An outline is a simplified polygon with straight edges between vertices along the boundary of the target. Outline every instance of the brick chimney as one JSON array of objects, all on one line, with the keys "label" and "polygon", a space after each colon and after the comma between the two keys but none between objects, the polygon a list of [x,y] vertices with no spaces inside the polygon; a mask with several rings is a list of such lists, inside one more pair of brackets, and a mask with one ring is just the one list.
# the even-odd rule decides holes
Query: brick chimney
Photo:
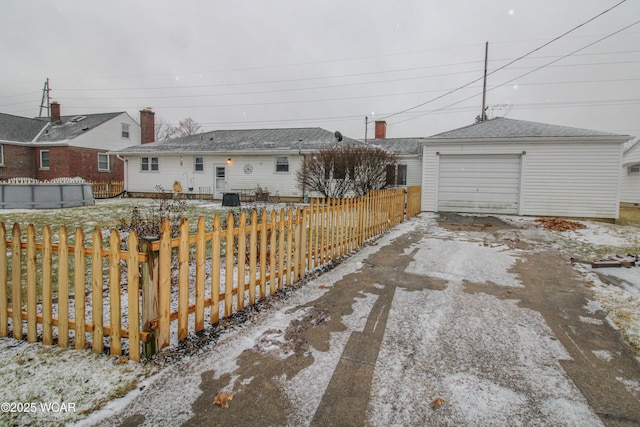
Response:
[{"label": "brick chimney", "polygon": [[141,140],[141,144],[151,143],[155,141],[155,113],[149,108],[145,108],[140,111]]},{"label": "brick chimney", "polygon": [[386,137],[386,125],[387,127],[386,121],[376,121],[375,124],[375,138],[378,139],[385,139]]},{"label": "brick chimney", "polygon": [[50,105],[50,113],[51,117],[50,118],[52,123],[60,121],[61,119],[60,109],[60,105],[57,101],[53,101]]}]

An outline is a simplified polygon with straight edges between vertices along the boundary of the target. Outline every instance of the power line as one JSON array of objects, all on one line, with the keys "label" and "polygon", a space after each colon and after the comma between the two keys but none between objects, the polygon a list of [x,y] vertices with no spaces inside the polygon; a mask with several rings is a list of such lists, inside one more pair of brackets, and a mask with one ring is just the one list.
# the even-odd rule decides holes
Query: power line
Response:
[{"label": "power line", "polygon": [[[586,21],[544,44],[515,59],[491,72],[487,75],[491,75],[517,62],[533,53],[538,51],[560,39],[607,13],[624,3],[627,0],[623,0],[618,3]],[[465,88],[478,81],[482,80],[485,76],[482,76],[462,86],[437,97],[417,105],[386,116],[382,118],[383,120],[415,109],[435,101],[458,91]]]}]

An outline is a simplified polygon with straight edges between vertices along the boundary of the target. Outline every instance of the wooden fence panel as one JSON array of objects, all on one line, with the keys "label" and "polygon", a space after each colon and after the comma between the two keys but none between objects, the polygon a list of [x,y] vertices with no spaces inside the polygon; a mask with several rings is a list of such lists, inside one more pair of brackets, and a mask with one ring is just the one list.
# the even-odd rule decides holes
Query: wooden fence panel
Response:
[{"label": "wooden fence panel", "polygon": [[101,231],[96,226],[92,236],[93,249],[92,254],[92,320],[94,327],[92,341],[94,352],[101,353],[104,349],[104,331],[103,286],[103,264],[102,249],[103,243]]},{"label": "wooden fence panel", "polygon": [[233,312],[233,278],[234,256],[234,230],[235,226],[233,213],[229,213],[227,220],[225,238],[225,276],[224,307],[224,317],[229,317]]},{"label": "wooden fence panel", "polygon": [[205,281],[206,273],[205,269],[206,259],[206,245],[205,222],[204,217],[198,218],[196,241],[196,269],[195,298],[196,302],[195,313],[195,331],[198,332],[204,329],[205,285]]},{"label": "wooden fence panel", "polygon": [[8,336],[8,299],[9,295],[8,292],[8,270],[6,228],[4,223],[0,223],[0,337],[4,337]]},{"label": "wooden fence panel", "polygon": [[35,236],[36,232],[34,224],[29,224],[27,230],[27,243],[26,262],[27,268],[26,272],[27,282],[27,339],[29,343],[33,343],[37,341],[37,304],[36,281],[37,266],[36,261],[36,243]]},{"label": "wooden fence panel", "polygon": [[258,242],[257,233],[257,212],[253,209],[251,216],[251,220],[249,262],[249,305],[255,304],[256,300],[256,292],[257,254]]},{"label": "wooden fence panel", "polygon": [[240,215],[240,220],[238,231],[238,242],[237,265],[237,311],[241,311],[244,310],[245,284],[245,275],[246,253],[246,214],[243,210]]},{"label": "wooden fence panel", "polygon": [[53,292],[52,286],[53,266],[53,261],[52,240],[51,229],[49,225],[43,226],[42,241],[42,317],[43,315],[42,325],[43,345],[53,345],[53,317],[52,313],[53,307],[53,300],[52,296]]},{"label": "wooden fence panel", "polygon": [[116,196],[124,191],[124,181],[112,181],[110,182],[91,182],[93,191],[94,198],[98,199],[101,198],[108,198]]},{"label": "wooden fence panel", "polygon": [[139,306],[140,302],[139,283],[138,239],[135,233],[130,233],[128,239],[127,280],[128,316],[129,359],[137,362],[140,361],[140,325]]},{"label": "wooden fence panel", "polygon": [[[5,224],[0,224],[0,336],[8,336],[10,324],[14,337],[22,339],[25,320],[29,342],[37,341],[37,325],[42,324],[42,341],[47,345],[53,344],[55,327],[60,348],[69,346],[69,328],[73,328],[74,348],[85,348],[86,334],[91,334],[93,352],[103,352],[107,336],[111,355],[122,355],[123,339],[129,339],[129,358],[140,361],[142,343],[147,357],[171,344],[172,326],[180,341],[188,336],[190,326],[197,332],[203,329],[207,309],[212,324],[219,322],[221,307],[225,318],[245,308],[245,297],[250,305],[305,277],[308,270],[322,266],[353,251],[374,236],[387,231],[405,218],[414,213],[420,191],[419,187],[372,192],[369,196],[338,199],[312,199],[308,207],[281,209],[279,213],[263,211],[260,217],[253,211],[249,223],[243,211],[237,225],[231,212],[223,230],[219,216],[213,217],[212,232],[206,232],[204,218],[199,218],[196,232],[192,237],[187,219],[181,222],[179,236],[173,238],[169,221],[163,221],[158,242],[140,241],[132,231],[127,237],[127,250],[121,250],[121,238],[116,230],[111,231],[107,250],[103,248],[102,232],[95,228],[89,245],[81,228],[76,229],[72,247],[65,227],[60,228],[57,245],[53,243],[51,229],[47,226],[42,229],[42,243],[37,242],[35,226],[29,225],[26,230],[26,240],[22,243],[20,225],[14,224],[9,242]],[[105,325],[103,292],[109,294],[108,316],[109,324]],[[171,312],[172,286],[177,286],[177,308]],[[121,282],[121,264],[127,266],[125,291]],[[172,280],[172,265],[177,267],[177,277]],[[189,273],[192,266],[196,270],[194,279]],[[223,256],[225,272],[220,271]],[[188,321],[194,313],[193,327]],[[125,315],[129,326],[123,327]],[[124,296],[127,313],[122,305]],[[206,260],[209,251],[212,261]]]},{"label": "wooden fence panel", "polygon": [[74,333],[75,350],[84,348],[86,339],[85,334],[85,281],[86,263],[84,253],[84,231],[79,226],[76,230],[74,238],[74,320],[75,324]]},{"label": "wooden fence panel", "polygon": [[163,223],[161,231],[159,253],[159,274],[158,317],[159,315],[157,338],[157,349],[160,350],[165,347],[170,345],[170,314],[171,292],[171,275],[172,253],[170,229],[169,223],[166,219]]},{"label": "wooden fence panel", "polygon": [[270,234],[269,249],[269,284],[268,291],[269,295],[273,295],[276,291],[276,285],[277,287],[276,278],[276,265],[277,243],[277,215],[275,210],[271,212],[271,221],[269,225]]},{"label": "wooden fence panel", "polygon": [[121,279],[119,248],[121,239],[117,230],[112,230],[110,234],[109,245],[109,287],[110,309],[110,354],[120,356],[122,352],[121,317],[121,287],[120,283]]},{"label": "wooden fence panel", "polygon": [[12,247],[11,251],[12,257],[12,315],[13,337],[21,340],[23,335],[21,312],[22,312],[22,254],[20,242],[21,242],[21,234],[20,227],[17,223],[13,225],[12,234]]},{"label": "wooden fence panel", "polygon": [[188,318],[189,296],[189,263],[190,259],[189,234],[189,224],[187,218],[183,218],[180,225],[180,232],[178,252],[178,340],[180,341],[188,336]]},{"label": "wooden fence panel", "polygon": [[267,256],[267,215],[266,211],[262,211],[261,219],[260,234],[260,252],[259,250],[260,258],[260,299],[264,299],[266,296],[266,278]]},{"label": "wooden fence panel", "polygon": [[59,232],[58,257],[58,280],[57,284],[58,290],[58,345],[64,348],[68,347],[69,333],[69,256],[68,235],[66,227],[62,226]]},{"label": "wooden fence panel", "polygon": [[221,255],[221,227],[220,218],[216,215],[213,222],[212,247],[212,260],[219,260],[212,263],[211,282],[211,297],[212,303],[210,317],[210,323],[215,325],[219,320],[219,308],[220,286],[220,262],[219,262]]}]

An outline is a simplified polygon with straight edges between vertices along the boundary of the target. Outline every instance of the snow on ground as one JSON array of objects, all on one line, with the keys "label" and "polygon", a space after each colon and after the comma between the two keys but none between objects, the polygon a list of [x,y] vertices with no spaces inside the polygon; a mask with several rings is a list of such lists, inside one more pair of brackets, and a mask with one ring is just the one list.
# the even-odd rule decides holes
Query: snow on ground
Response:
[{"label": "snow on ground", "polygon": [[[628,268],[619,267],[592,269],[589,264],[575,263],[574,268],[587,278],[593,286],[593,290],[600,309],[607,313],[607,319],[612,326],[621,329],[625,338],[635,349],[640,357],[640,266]],[[640,229],[637,225],[626,226],[590,221],[581,221],[587,228],[565,233],[563,233],[561,246],[565,248],[570,257],[579,243],[581,253],[592,254],[591,259],[599,258],[609,255],[623,254],[640,255]]]},{"label": "snow on ground", "polygon": [[[76,351],[28,343],[7,338],[2,338],[0,344],[0,401],[17,404],[7,412],[4,407],[0,414],[0,425],[37,425],[64,424],[82,418],[112,399],[123,395],[137,386],[138,382],[150,372],[149,368],[136,363],[92,353],[88,350]],[[24,402],[29,404],[28,410],[24,412],[24,406]],[[42,405],[53,404],[48,411]]]},{"label": "snow on ground", "polygon": [[[275,331],[284,331],[292,320],[304,317],[308,310],[291,310],[291,307],[303,305],[320,297],[332,286],[344,276],[356,271],[368,255],[378,250],[381,246],[410,229],[411,225],[406,223],[401,225],[379,240],[377,246],[367,246],[344,263],[307,284],[288,299],[286,304],[263,316],[250,326],[223,335],[213,348],[204,355],[180,361],[174,366],[167,368],[154,382],[154,387],[147,391],[144,399],[135,400],[135,411],[145,413],[144,425],[152,426],[161,425],[169,418],[177,425],[192,417],[191,405],[201,394],[199,387],[202,372],[215,371],[214,379],[218,379],[224,375],[232,373],[238,366],[236,361],[243,351],[252,348],[268,351],[272,349],[268,344],[277,342],[281,339]],[[286,387],[286,394],[294,401],[299,402],[301,412],[298,417],[303,418],[316,409],[313,402],[305,402],[314,391],[323,393],[330,378],[320,374],[332,374],[348,338],[349,330],[331,335],[330,352],[318,352],[312,349],[314,357],[319,357],[312,370],[301,371],[293,381],[299,382],[300,375],[307,380],[294,387]],[[134,392],[124,398],[112,403],[79,424],[79,426],[91,425],[118,412],[125,405],[138,397],[140,393]],[[354,312],[345,318],[346,323],[353,322],[364,325],[375,298],[367,297],[354,304]],[[232,377],[229,384],[236,380]],[[189,370],[184,368],[189,363]]]},{"label": "snow on ground", "polygon": [[[449,282],[445,290],[396,291],[374,375],[369,415],[370,425],[536,425],[601,425],[599,420],[557,361],[569,359],[569,355],[555,338],[539,313],[519,307],[515,300],[502,300],[486,294],[471,295],[463,291],[462,280],[473,276],[476,283],[490,282],[504,286],[523,286],[507,271],[516,259],[516,251],[501,252],[482,243],[451,241],[425,237],[416,245],[419,249],[407,271],[417,274],[445,279]],[[429,404],[438,397],[449,403],[433,411]]]},{"label": "snow on ground", "polygon": [[[396,291],[374,375],[369,418],[370,425],[526,425],[548,422],[554,425],[601,425],[558,362],[569,357],[538,313],[486,294],[469,294],[462,291],[462,278],[474,277],[474,282],[489,282],[502,286],[522,286],[517,277],[508,271],[523,252],[488,240],[485,232],[450,232],[437,227],[434,214],[423,214],[418,218],[401,224],[379,240],[377,246],[368,246],[334,269],[312,281],[296,292],[286,302],[263,314],[251,325],[225,333],[205,354],[187,357],[141,383],[137,381],[152,372],[147,367],[133,363],[114,364],[114,359],[84,351],[65,351],[36,344],[19,343],[9,338],[0,340],[0,376],[3,400],[74,402],[78,410],[74,413],[58,414],[1,414],[0,425],[16,421],[23,425],[80,421],[88,412],[117,395],[138,386],[123,398],[113,400],[78,425],[91,425],[117,412],[135,400],[136,411],[145,412],[147,425],[157,425],[167,418],[178,424],[192,416],[190,404],[203,392],[199,389],[202,372],[215,371],[216,379],[237,369],[236,359],[244,350],[254,347],[266,352],[276,351],[284,337],[273,331],[284,331],[293,319],[300,319],[307,313],[306,309],[290,310],[319,297],[344,276],[363,267],[365,258],[405,232],[421,227],[426,236],[407,251],[415,253],[407,272],[446,279],[449,285],[443,290]],[[348,331],[331,334],[330,352],[321,352],[311,348],[315,363],[289,379],[282,378],[283,389],[298,410],[291,420],[310,420],[348,339]],[[612,319],[619,313],[612,322],[620,327],[640,331],[639,307],[635,296],[619,287],[604,284],[581,264],[576,266],[592,280],[597,299],[587,303],[593,312],[604,308]],[[588,228],[562,237],[594,245],[626,244],[637,228],[617,232],[615,226],[585,222]],[[353,305],[354,312],[343,320],[357,331],[362,329],[376,297],[367,294]],[[526,228],[522,233],[546,234],[533,226],[531,218],[509,217]],[[434,411],[429,405],[436,397],[450,402]],[[455,245],[447,239],[465,237]],[[628,388],[639,387],[637,383],[624,384]],[[606,358],[611,356],[601,352],[596,357]]]}]

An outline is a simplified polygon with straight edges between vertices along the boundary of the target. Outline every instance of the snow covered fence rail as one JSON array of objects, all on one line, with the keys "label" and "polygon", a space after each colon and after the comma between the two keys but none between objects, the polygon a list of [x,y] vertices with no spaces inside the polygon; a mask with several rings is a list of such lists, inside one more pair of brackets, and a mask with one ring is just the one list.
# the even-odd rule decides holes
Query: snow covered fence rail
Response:
[{"label": "snow covered fence rail", "polygon": [[118,231],[112,230],[105,246],[100,229],[95,229],[88,244],[80,227],[71,239],[65,227],[60,228],[54,243],[50,226],[43,227],[41,238],[37,242],[35,226],[28,225],[25,239],[18,223],[8,234],[4,223],[0,223],[0,335],[23,339],[24,323],[28,342],[41,340],[46,345],[73,346],[77,349],[89,347],[99,354],[108,346],[110,354],[120,356],[128,350],[129,359],[137,361],[187,337],[189,333],[203,330],[206,322],[212,324],[259,301],[305,277],[307,271],[320,267],[356,249],[367,241],[417,213],[409,207],[407,192],[401,188],[371,192],[368,196],[329,200],[312,199],[308,207],[261,213],[260,218],[254,210],[249,217],[242,212],[237,221],[230,212],[225,224],[215,215],[211,231],[206,231],[204,217],[198,218],[196,234],[190,236],[188,220],[183,219],[178,237],[172,237],[168,221],[163,224],[161,236],[156,240],[138,239],[134,231],[128,234],[125,246]]}]

